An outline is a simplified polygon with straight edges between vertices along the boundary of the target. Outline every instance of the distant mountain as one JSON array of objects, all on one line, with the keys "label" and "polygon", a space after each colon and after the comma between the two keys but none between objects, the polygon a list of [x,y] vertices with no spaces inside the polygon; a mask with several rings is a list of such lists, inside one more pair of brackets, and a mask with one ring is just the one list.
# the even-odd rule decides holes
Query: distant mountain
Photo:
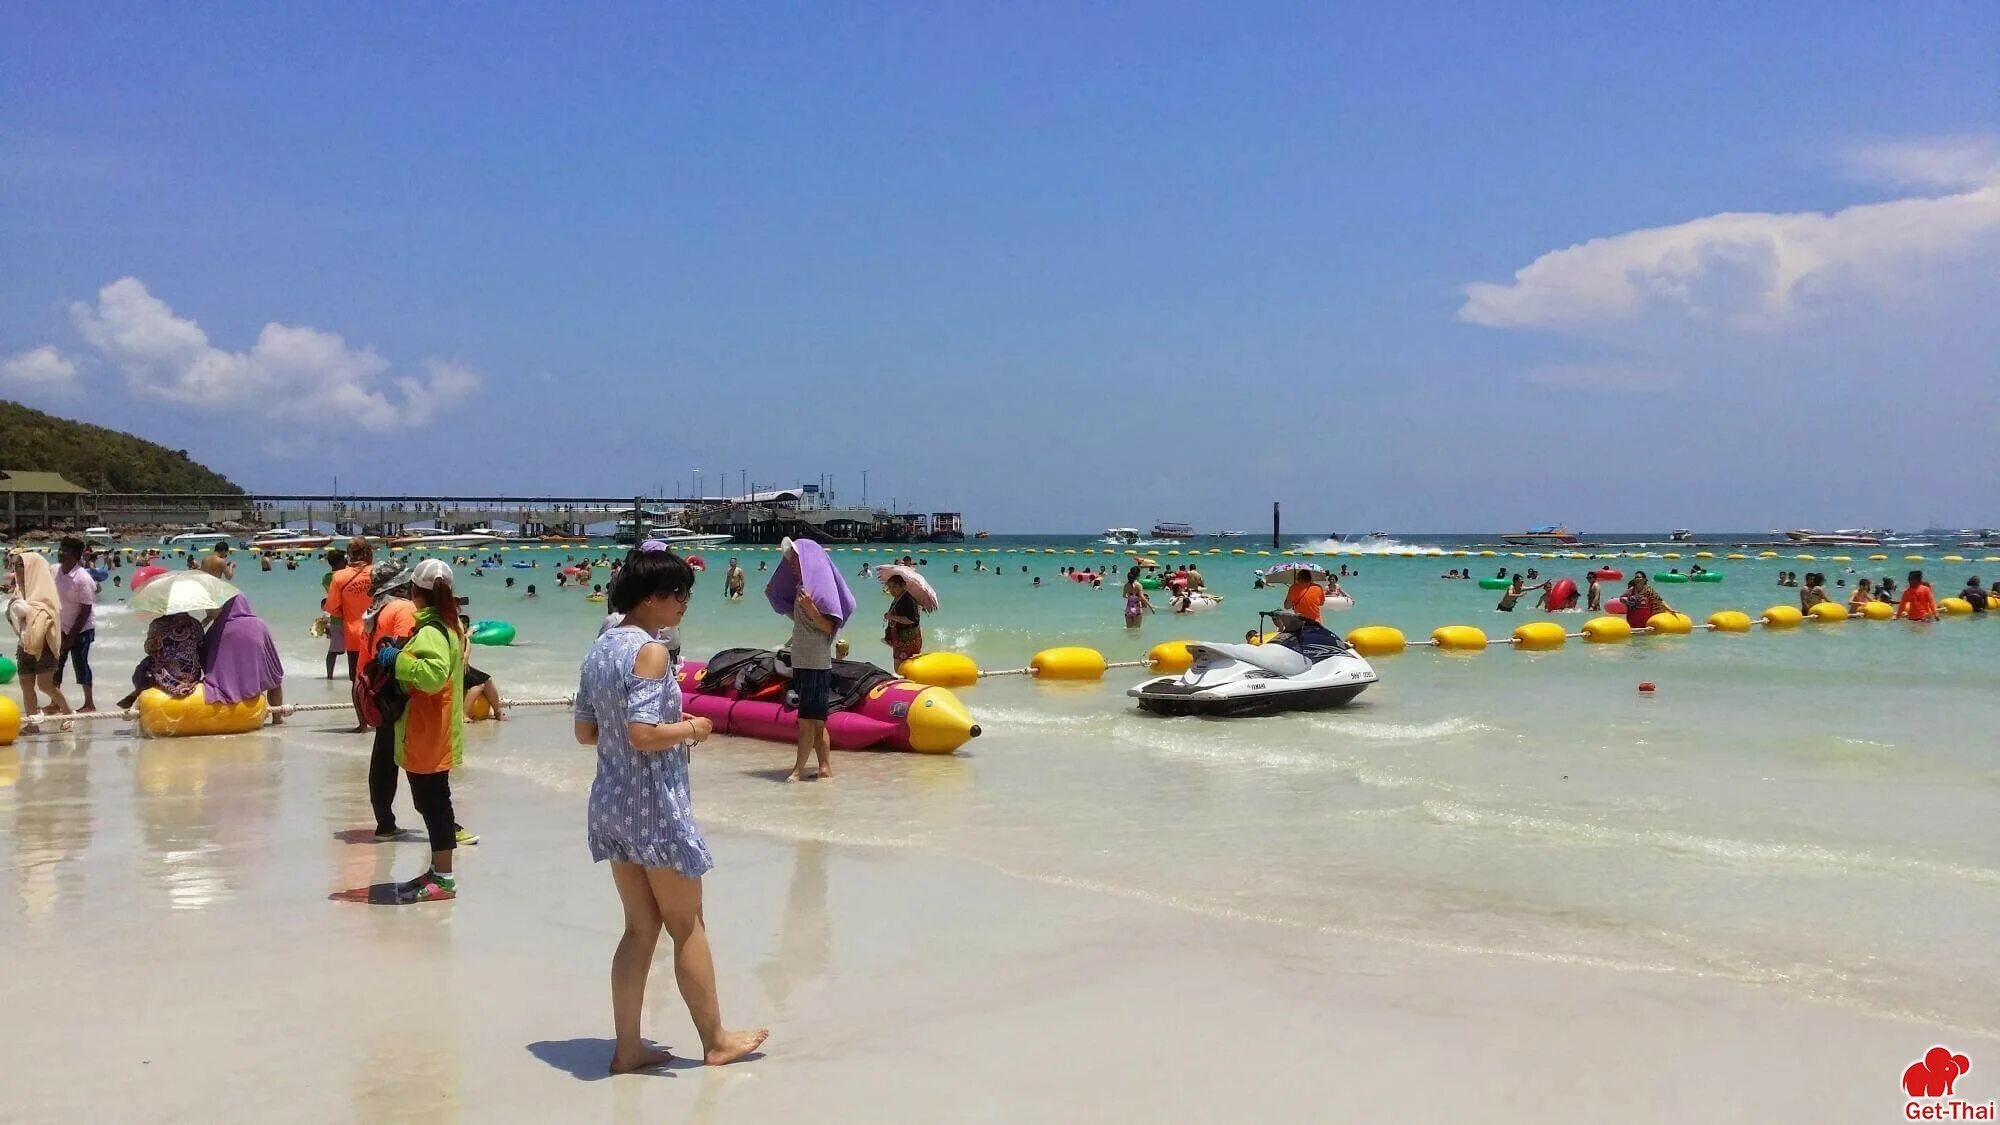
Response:
[{"label": "distant mountain", "polygon": [[111,492],[241,494],[245,490],[218,473],[192,460],[185,450],[172,450],[123,432],[53,416],[10,401],[0,400],[0,470],[53,471],[88,489]]}]

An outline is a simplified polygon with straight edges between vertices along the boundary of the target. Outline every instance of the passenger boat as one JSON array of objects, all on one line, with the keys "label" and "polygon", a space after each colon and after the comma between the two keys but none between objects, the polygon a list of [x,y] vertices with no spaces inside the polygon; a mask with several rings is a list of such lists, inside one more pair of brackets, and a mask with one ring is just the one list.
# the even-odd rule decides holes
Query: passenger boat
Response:
[{"label": "passenger boat", "polygon": [[1841,529],[1831,533],[1821,533],[1808,529],[1791,529],[1784,533],[1788,540],[1797,544],[1813,546],[1879,546],[1887,532],[1877,532],[1866,529]]},{"label": "passenger boat", "polygon": [[506,537],[488,528],[480,527],[467,532],[457,532],[441,528],[423,528],[407,529],[405,533],[390,540],[390,547],[398,549],[411,549],[469,547],[479,547],[504,542]]},{"label": "passenger boat", "polygon": [[166,546],[188,549],[207,547],[228,541],[234,537],[228,534],[219,532],[206,525],[194,525],[184,529],[179,533],[163,541]]},{"label": "passenger boat", "polygon": [[263,551],[315,550],[332,545],[333,537],[307,530],[278,527],[258,533],[250,539],[248,545],[251,549]]},{"label": "passenger boat", "polygon": [[[681,526],[650,523],[646,525],[647,534],[644,539],[662,541],[675,548],[690,547],[714,547],[730,542],[733,536],[723,533],[701,533]],[[633,534],[634,520],[626,519],[618,522],[616,540],[621,543],[631,544],[640,540]]]},{"label": "passenger boat", "polygon": [[1196,535],[1194,528],[1189,524],[1183,523],[1162,521],[1155,524],[1152,529],[1151,533],[1155,538],[1170,539],[1190,538]]},{"label": "passenger boat", "polygon": [[1510,545],[1574,545],[1581,539],[1564,525],[1542,525],[1525,531],[1502,535],[1502,541]]}]

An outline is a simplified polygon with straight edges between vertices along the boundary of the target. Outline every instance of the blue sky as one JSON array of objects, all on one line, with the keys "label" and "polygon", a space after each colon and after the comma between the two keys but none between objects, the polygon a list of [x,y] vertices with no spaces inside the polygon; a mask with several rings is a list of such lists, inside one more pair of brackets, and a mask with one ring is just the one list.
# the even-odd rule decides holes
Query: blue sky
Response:
[{"label": "blue sky", "polygon": [[0,394],[184,447],[249,487],[386,491],[622,492],[724,473],[787,483],[832,472],[850,500],[869,469],[870,499],[965,510],[975,527],[1059,531],[1168,519],[1255,529],[1278,498],[1301,529],[1488,529],[1556,519],[1593,527],[1992,524],[2000,337],[2000,10],[1988,5],[1765,5],[1737,12],[1253,5],[581,6],[495,5],[393,9],[173,5],[14,7],[0,61]]}]

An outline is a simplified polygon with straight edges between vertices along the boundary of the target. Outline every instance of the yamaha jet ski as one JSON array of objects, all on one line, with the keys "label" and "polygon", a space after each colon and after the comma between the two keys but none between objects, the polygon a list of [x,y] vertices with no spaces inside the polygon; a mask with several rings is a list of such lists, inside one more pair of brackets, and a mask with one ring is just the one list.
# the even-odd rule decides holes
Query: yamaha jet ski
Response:
[{"label": "yamaha jet ski", "polygon": [[1288,613],[1269,614],[1281,629],[1275,638],[1261,645],[1207,642],[1189,645],[1194,661],[1185,674],[1154,678],[1127,690],[1142,710],[1159,714],[1240,717],[1345,706],[1378,679],[1374,669],[1340,637],[1320,625]]}]

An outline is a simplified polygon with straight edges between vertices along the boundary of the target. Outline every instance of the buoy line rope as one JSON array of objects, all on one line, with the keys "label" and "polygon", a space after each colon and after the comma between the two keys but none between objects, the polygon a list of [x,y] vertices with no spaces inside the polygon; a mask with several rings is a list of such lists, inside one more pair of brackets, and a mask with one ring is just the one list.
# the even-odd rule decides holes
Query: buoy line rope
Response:
[{"label": "buoy line rope", "polygon": [[[38,728],[46,723],[105,721],[116,720],[137,721],[141,714],[135,707],[127,709],[59,714],[38,713],[23,716],[21,721],[24,728]],[[352,703],[321,703],[317,704],[289,704],[268,708],[266,713],[286,717],[300,714],[327,712],[353,712]],[[544,699],[502,699],[502,708],[573,706],[574,696]]]}]

